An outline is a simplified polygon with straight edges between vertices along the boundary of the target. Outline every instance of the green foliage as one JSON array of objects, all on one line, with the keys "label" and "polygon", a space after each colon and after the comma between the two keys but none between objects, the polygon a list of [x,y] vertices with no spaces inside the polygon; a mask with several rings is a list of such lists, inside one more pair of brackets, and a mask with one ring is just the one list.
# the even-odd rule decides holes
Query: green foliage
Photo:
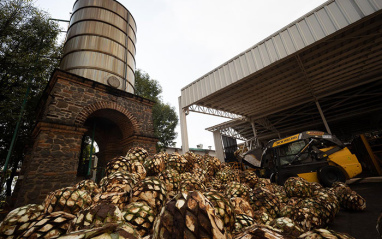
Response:
[{"label": "green foliage", "polygon": [[[92,149],[92,155],[94,156],[96,152],[96,150],[94,146],[92,147],[91,143],[91,139],[84,148],[82,154],[82,161],[84,161],[89,160],[91,147]],[[89,138],[90,140],[90,137]]]},{"label": "green foliage", "polygon": [[138,95],[151,100],[156,101],[156,103],[153,107],[153,119],[154,131],[155,137],[157,137],[159,141],[157,144],[157,150],[159,151],[163,148],[165,148],[174,144],[173,140],[176,138],[176,134],[175,129],[178,123],[178,118],[174,107],[171,106],[162,102],[160,94],[162,93],[162,89],[158,81],[150,78],[148,74],[138,69],[137,69],[135,73],[135,93]]},{"label": "green foliage", "polygon": [[135,94],[140,96],[157,102],[161,101],[160,95],[162,92],[162,88],[157,80],[151,79],[148,73],[144,72],[139,69],[138,68],[135,72]]},{"label": "green foliage", "polygon": [[175,129],[178,122],[178,118],[174,108],[167,104],[161,103],[163,102],[159,102],[153,106],[153,123],[155,128],[154,130],[155,136],[159,139],[158,146],[159,149],[164,148],[169,146],[173,146],[173,141],[176,137]]},{"label": "green foliage", "polygon": [[96,151],[96,150],[95,146],[92,147],[91,143],[93,142],[89,136],[85,136],[83,139],[82,146],[81,159],[79,162],[78,168],[78,172],[77,176],[87,176],[87,174],[89,166],[90,151],[92,148],[92,155],[94,158]]},{"label": "green foliage", "polygon": [[15,168],[21,165],[18,163],[23,159],[25,151],[34,123],[37,104],[49,78],[54,68],[58,66],[60,57],[61,47],[57,45],[56,40],[60,30],[58,26],[55,22],[49,20],[49,16],[44,12],[38,9],[33,6],[33,1],[19,0],[0,0],[0,108],[0,166],[4,165],[5,160],[19,115],[21,107],[27,87],[30,86],[30,92],[22,122],[13,154],[9,166]]}]

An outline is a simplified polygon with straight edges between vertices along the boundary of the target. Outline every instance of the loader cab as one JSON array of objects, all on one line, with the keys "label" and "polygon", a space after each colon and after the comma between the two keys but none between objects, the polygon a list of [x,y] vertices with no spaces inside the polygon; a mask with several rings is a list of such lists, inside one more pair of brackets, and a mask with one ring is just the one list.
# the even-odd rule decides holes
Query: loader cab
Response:
[{"label": "loader cab", "polygon": [[280,139],[271,140],[262,151],[262,154],[256,153],[258,149],[247,152],[244,156],[243,161],[255,167],[260,177],[269,178],[274,182],[283,185],[287,178],[299,176],[311,182],[319,182],[326,186],[330,186],[335,182],[339,181],[344,182],[348,179],[352,178],[362,172],[362,168],[356,156],[350,152],[348,148],[344,146],[342,142],[333,135],[319,131],[307,131]]},{"label": "loader cab", "polygon": [[264,175],[265,177],[269,177],[273,174],[285,171],[287,171],[288,175],[295,176],[297,173],[295,169],[297,165],[306,164],[304,163],[312,162],[314,157],[306,150],[302,151],[305,148],[309,142],[305,139],[301,139],[293,142],[283,144],[279,146],[273,147],[274,142],[270,143],[266,149],[264,150],[261,162],[261,167],[265,169],[266,173]]},{"label": "loader cab", "polygon": [[361,172],[361,168],[356,157],[334,136],[321,131],[307,131],[281,139],[270,141],[263,152],[261,160],[261,166],[265,171],[264,176],[269,177],[272,181],[282,185],[288,177],[301,176],[311,182],[320,182],[326,185],[330,185],[336,181],[343,181],[356,175]]}]

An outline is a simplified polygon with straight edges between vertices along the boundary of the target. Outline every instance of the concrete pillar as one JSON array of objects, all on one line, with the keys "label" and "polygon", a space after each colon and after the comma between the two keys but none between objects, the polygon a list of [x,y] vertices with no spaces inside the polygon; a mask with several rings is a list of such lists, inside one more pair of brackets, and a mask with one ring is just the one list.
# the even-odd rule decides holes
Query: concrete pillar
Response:
[{"label": "concrete pillar", "polygon": [[224,162],[225,161],[224,152],[223,146],[222,139],[220,131],[216,130],[218,131],[214,131],[213,134],[215,147],[216,157],[222,162]]},{"label": "concrete pillar", "polygon": [[186,113],[184,109],[182,107],[181,101],[181,97],[178,98],[179,103],[179,107],[180,125],[181,131],[182,149],[182,154],[184,154],[189,151],[188,134],[187,128]]}]

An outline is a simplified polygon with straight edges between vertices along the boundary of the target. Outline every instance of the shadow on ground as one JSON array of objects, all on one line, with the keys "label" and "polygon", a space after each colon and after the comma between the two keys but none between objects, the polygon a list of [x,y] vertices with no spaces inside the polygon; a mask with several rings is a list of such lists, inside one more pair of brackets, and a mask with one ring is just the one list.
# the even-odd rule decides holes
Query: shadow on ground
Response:
[{"label": "shadow on ground", "polygon": [[380,238],[376,229],[376,225],[377,219],[381,212],[382,208],[382,182],[368,182],[368,183],[356,181],[349,186],[363,197],[366,199],[367,206],[365,211],[359,212],[352,212],[346,211],[341,209],[340,213],[336,216],[333,223],[329,225],[329,228],[339,232],[345,232],[349,234],[357,239],[380,239]]}]

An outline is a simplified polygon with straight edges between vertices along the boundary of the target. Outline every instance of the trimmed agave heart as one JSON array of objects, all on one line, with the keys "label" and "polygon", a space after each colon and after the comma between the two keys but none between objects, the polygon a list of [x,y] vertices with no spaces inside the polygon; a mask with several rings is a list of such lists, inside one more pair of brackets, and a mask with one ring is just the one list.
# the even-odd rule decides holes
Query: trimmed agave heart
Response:
[{"label": "trimmed agave heart", "polygon": [[17,238],[25,232],[34,222],[40,220],[43,216],[44,207],[41,205],[33,204],[29,204],[22,207],[17,208],[11,211],[1,223],[0,226],[0,237],[12,239],[10,238]]},{"label": "trimmed agave heart", "polygon": [[180,238],[230,238],[229,232],[225,230],[224,225],[221,219],[215,215],[215,211],[211,203],[205,198],[201,192],[196,191],[185,193],[180,193],[166,204],[157,218],[154,224],[154,228],[153,239]]},{"label": "trimmed agave heart", "polygon": [[126,206],[122,212],[122,216],[124,220],[132,225],[138,232],[141,236],[145,236],[151,234],[151,232],[155,217],[153,209],[145,202],[133,202]]},{"label": "trimmed agave heart", "polygon": [[71,214],[75,214],[81,210],[91,205],[93,201],[91,195],[88,191],[83,190],[79,190],[74,187],[68,187],[59,189],[47,195],[43,203],[44,207],[44,213],[51,213],[57,211],[63,211]]}]

